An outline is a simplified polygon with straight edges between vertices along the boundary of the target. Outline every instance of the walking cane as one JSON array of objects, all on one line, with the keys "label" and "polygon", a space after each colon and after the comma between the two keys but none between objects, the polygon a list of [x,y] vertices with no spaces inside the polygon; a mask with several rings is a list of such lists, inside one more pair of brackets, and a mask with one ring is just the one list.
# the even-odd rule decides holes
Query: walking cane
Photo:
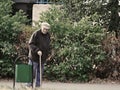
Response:
[{"label": "walking cane", "polygon": [[39,55],[39,62],[40,74],[40,87],[42,87],[42,66],[41,59],[41,55]]}]

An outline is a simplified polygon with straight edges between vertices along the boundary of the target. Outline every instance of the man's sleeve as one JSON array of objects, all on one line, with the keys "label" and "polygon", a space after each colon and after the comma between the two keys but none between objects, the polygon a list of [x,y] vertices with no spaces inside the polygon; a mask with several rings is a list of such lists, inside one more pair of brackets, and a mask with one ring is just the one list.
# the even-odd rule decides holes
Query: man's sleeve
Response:
[{"label": "man's sleeve", "polygon": [[29,49],[33,52],[37,53],[39,50],[39,49],[36,45],[36,37],[37,33],[33,33],[29,41]]}]

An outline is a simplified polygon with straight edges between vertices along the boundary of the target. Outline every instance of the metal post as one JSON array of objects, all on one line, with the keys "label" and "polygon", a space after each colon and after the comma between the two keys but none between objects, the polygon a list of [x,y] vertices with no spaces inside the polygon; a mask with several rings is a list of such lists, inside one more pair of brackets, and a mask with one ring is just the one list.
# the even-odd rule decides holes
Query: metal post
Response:
[{"label": "metal post", "polygon": [[13,83],[13,90],[15,90],[15,61],[13,66],[14,72]]},{"label": "metal post", "polygon": [[42,87],[42,67],[41,58],[41,54],[39,57],[39,62],[40,74],[40,87]]}]

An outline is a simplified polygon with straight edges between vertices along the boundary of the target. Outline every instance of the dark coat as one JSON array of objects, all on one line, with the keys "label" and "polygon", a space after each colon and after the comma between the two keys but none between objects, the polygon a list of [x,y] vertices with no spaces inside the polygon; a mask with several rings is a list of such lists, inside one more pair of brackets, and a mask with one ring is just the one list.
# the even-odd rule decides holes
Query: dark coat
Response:
[{"label": "dark coat", "polygon": [[49,33],[45,34],[42,33],[41,30],[38,30],[34,32],[31,37],[29,41],[29,58],[34,61],[38,63],[39,61],[39,55],[37,53],[39,50],[42,51],[42,56],[41,59],[43,64],[46,60],[48,56],[50,49],[50,34]]}]

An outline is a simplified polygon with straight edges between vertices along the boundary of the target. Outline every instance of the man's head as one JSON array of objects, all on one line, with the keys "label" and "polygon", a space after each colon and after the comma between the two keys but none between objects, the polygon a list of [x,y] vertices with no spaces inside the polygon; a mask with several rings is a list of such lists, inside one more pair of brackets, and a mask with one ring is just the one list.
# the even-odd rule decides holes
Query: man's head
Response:
[{"label": "man's head", "polygon": [[44,23],[41,23],[41,31],[43,34],[47,34],[49,29],[50,29],[50,24],[46,22],[42,22]]}]

